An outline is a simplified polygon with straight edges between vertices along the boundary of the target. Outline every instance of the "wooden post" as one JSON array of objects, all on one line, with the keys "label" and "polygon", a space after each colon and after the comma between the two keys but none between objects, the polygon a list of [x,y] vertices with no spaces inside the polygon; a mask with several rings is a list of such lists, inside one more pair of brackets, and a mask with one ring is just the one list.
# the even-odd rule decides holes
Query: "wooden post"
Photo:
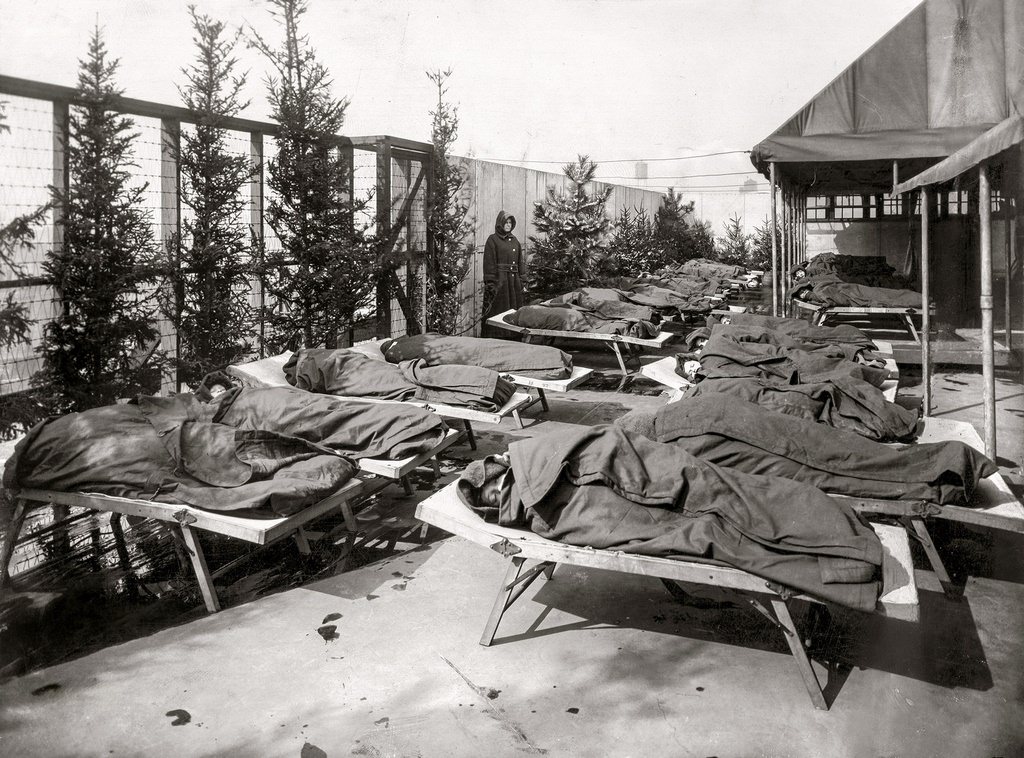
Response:
[{"label": "wooden post", "polygon": [[771,237],[772,259],[772,292],[773,316],[779,316],[779,254],[777,237],[778,231],[777,202],[777,171],[776,164],[773,160],[770,164],[771,208]]},{"label": "wooden post", "polygon": [[[53,100],[52,150],[53,157],[52,166],[52,186],[60,190],[66,196],[70,187],[70,178],[66,148],[68,142],[69,126],[69,106],[67,101]],[[64,242],[63,207],[60,202],[54,202],[52,207],[53,229],[53,252],[58,253],[62,250]],[[62,312],[65,310],[63,293],[58,286],[56,299]]]},{"label": "wooden post", "polygon": [[782,206],[781,214],[782,222],[780,261],[780,311],[783,316],[788,315],[789,267],[790,228],[788,214],[788,191],[783,187],[780,191]]},{"label": "wooden post", "polygon": [[789,294],[792,283],[792,274],[796,256],[795,253],[796,239],[795,230],[795,215],[794,194],[793,190],[788,190],[786,198],[786,216],[788,231],[787,248],[786,279],[786,295],[784,299],[784,311],[787,316],[791,315],[792,306]]},{"label": "wooden post", "polygon": [[[387,239],[390,235],[392,224],[392,189],[391,185],[392,151],[390,139],[385,137],[377,144],[376,189],[377,212],[376,226],[378,239]],[[378,277],[376,285],[376,337],[381,338],[390,336],[391,328],[391,310],[390,269]]]},{"label": "wooden post", "polygon": [[802,237],[801,259],[801,263],[805,263],[807,260],[807,246],[808,242],[807,233],[808,233],[806,208],[807,206],[807,195],[805,191],[801,198],[801,215]]},{"label": "wooden post", "polygon": [[994,348],[992,276],[991,211],[991,188],[987,165],[980,165],[979,170],[980,259],[981,270],[980,285],[980,295],[982,354],[985,454],[992,459],[996,459]]},{"label": "wooden post", "polygon": [[[930,415],[932,407],[931,382],[930,307],[930,258],[929,235],[929,220],[930,192],[928,187],[922,187],[920,194],[921,236],[920,244],[921,256],[921,285],[922,307],[921,354],[923,393],[923,415]],[[911,198],[905,199],[909,202]]]},{"label": "wooden post", "polygon": [[797,239],[796,266],[803,262],[805,237],[804,220],[805,212],[804,214],[805,202],[803,192],[798,192],[795,197],[795,216],[797,227]]},{"label": "wooden post", "polygon": [[259,341],[258,352],[260,359],[266,357],[265,348],[266,335],[265,292],[263,286],[263,278],[266,272],[263,270],[264,260],[262,253],[265,239],[264,216],[264,177],[263,162],[264,152],[263,133],[253,131],[250,135],[250,162],[254,169],[250,183],[250,205],[249,220],[252,238],[260,252],[260,269],[252,280],[251,304],[258,314],[259,322]]},{"label": "wooden post", "polygon": [[1002,200],[1003,204],[1005,237],[1004,242],[1004,322],[1005,346],[1008,350],[1012,350],[1013,341],[1012,328],[1011,276],[1015,242],[1015,205],[1012,198],[1008,192],[1004,191]]},{"label": "wooden post", "polygon": [[[180,170],[177,158],[180,150],[180,121],[175,118],[161,119],[161,142],[160,146],[161,164],[160,186],[161,190],[160,239],[173,256],[171,263],[176,268],[181,267],[177,248],[168,246],[170,241],[180,237]],[[180,374],[178,366],[179,351],[177,325],[162,320],[167,333],[160,335],[161,348],[174,362],[173,367],[164,373],[161,385],[161,393],[167,395],[179,392]],[[184,295],[180,281],[173,292],[175,317],[181,313]]]}]

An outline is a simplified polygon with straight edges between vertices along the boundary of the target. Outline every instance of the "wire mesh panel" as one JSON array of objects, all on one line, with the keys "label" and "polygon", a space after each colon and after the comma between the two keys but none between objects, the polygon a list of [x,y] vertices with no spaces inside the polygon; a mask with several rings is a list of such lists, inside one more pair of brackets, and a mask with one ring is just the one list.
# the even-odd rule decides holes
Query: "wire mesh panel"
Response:
[{"label": "wire mesh panel", "polygon": [[391,336],[400,336],[409,333],[410,320],[422,326],[425,308],[424,265],[423,260],[426,253],[426,213],[427,165],[423,160],[396,153],[391,162],[392,222],[395,228],[394,260],[400,261],[395,271],[398,284],[396,291],[392,292],[390,330]]},{"label": "wire mesh panel", "polygon": [[[27,329],[16,337],[11,335],[13,344],[5,345],[6,340],[0,340],[0,396],[25,390],[41,363],[35,349],[41,344],[44,324],[56,315],[58,307],[53,290],[42,283],[43,264],[54,243],[53,212],[44,212],[30,227],[31,238],[20,234],[8,250],[11,260],[6,263],[0,259],[0,309],[20,306]],[[22,218],[31,217],[50,203],[50,187],[54,180],[54,105],[48,101],[2,95],[5,128],[0,127],[0,230]]]}]

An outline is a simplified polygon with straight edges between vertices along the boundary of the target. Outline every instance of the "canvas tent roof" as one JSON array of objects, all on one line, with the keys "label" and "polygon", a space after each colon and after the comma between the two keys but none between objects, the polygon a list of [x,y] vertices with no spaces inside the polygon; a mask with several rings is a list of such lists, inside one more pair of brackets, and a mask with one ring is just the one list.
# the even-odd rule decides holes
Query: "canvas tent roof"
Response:
[{"label": "canvas tent roof", "polygon": [[752,149],[751,159],[757,169],[766,175],[771,160],[780,163],[783,174],[797,182],[825,178],[829,169],[825,164],[846,163],[845,173],[831,179],[883,182],[886,172],[891,189],[891,161],[898,160],[902,175],[915,173],[951,154],[1011,116],[1024,112],[1024,4],[1018,0],[925,0],[775,132]]}]

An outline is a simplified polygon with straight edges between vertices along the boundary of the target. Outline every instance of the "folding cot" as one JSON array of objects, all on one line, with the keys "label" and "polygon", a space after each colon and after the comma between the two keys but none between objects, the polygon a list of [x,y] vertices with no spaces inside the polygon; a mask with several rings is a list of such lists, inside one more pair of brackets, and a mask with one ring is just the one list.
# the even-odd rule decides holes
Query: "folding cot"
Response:
[{"label": "folding cot", "polygon": [[[677,358],[673,357],[667,357],[641,366],[639,373],[652,380],[667,387],[671,391],[669,395],[670,402],[680,399],[684,391],[693,385],[683,377],[676,373]],[[887,400],[894,403],[898,392],[899,382],[898,365],[893,357],[890,343],[876,340],[875,343],[877,351],[884,356],[885,366],[889,371],[889,377],[880,388]]]},{"label": "folding cot", "polygon": [[[556,564],[564,564],[658,577],[664,582],[721,587],[742,593],[748,601],[782,631],[815,708],[828,710],[821,684],[808,656],[804,640],[814,637],[814,628],[827,618],[824,602],[795,592],[747,572],[718,562],[695,559],[668,559],[607,550],[572,546],[541,537],[529,531],[487,523],[459,500],[454,481],[419,504],[416,515],[420,520],[493,550],[510,561],[479,643],[490,646],[504,613],[542,572],[551,580]],[[874,528],[883,545],[882,590],[875,612],[900,620],[914,622],[918,620],[919,605],[907,532],[898,527],[876,524]],[[792,604],[798,600],[811,604],[803,637],[793,621]],[[524,570],[527,560],[537,561],[535,565]],[[766,597],[771,610],[762,601]]]},{"label": "folding cot", "polygon": [[913,342],[920,343],[920,338],[916,327],[912,318],[921,314],[920,309],[904,307],[892,307],[842,306],[829,306],[801,300],[795,298],[790,301],[798,308],[811,314],[811,324],[817,326],[825,326],[826,322],[837,316],[850,317],[864,317],[869,319],[874,315],[896,316],[906,328]]},{"label": "folding cot", "polygon": [[[1003,477],[997,472],[979,482],[970,504],[965,506],[943,505],[921,501],[879,500],[850,498],[853,508],[864,513],[887,515],[899,518],[909,532],[913,533],[920,542],[947,596],[956,596],[950,577],[931,539],[925,519],[936,518],[964,524],[1008,531],[1024,534],[1024,506],[1014,494]],[[977,431],[969,422],[925,416],[920,422],[918,442],[961,441],[979,451],[984,451],[984,445]]]},{"label": "folding cot", "polygon": [[[626,365],[626,358],[633,358],[639,365],[639,347],[649,347],[659,349],[676,335],[672,332],[660,332],[656,337],[647,339],[625,335],[528,328],[509,323],[505,318],[515,312],[511,309],[503,313],[488,318],[486,323],[523,335],[524,339],[535,337],[542,337],[590,340],[599,341],[611,350],[617,358],[622,378],[619,385],[620,390],[632,376]],[[627,355],[625,359],[620,345],[625,347]]]},{"label": "folding cot", "polygon": [[[546,399],[532,397],[529,391],[517,391],[501,408],[494,412],[417,400],[402,401],[360,397],[347,399],[365,402],[406,404],[426,409],[446,418],[459,420],[463,423],[469,445],[473,450],[476,446],[471,422],[497,424],[504,418],[511,416],[519,427],[524,428],[519,412],[538,402],[547,410]],[[262,387],[289,386],[282,368],[291,356],[290,351],[281,354],[256,361],[228,366],[225,370],[227,374],[239,380],[244,386]],[[559,381],[567,386],[575,376],[575,385],[585,380],[590,374],[590,369],[580,369],[579,375],[574,371],[573,377]]]},{"label": "folding cot", "polygon": [[309,553],[308,539],[303,527],[315,519],[341,509],[348,530],[354,534],[357,527],[351,505],[386,485],[385,479],[369,480],[355,478],[346,483],[337,493],[291,516],[271,519],[248,518],[181,505],[83,492],[61,492],[41,490],[24,490],[18,493],[14,514],[0,551],[0,590],[4,585],[15,544],[30,503],[47,503],[59,508],[82,507],[101,512],[110,512],[112,527],[121,551],[124,546],[119,520],[124,515],[155,519],[168,525],[175,537],[184,543],[208,612],[220,611],[220,603],[196,531],[203,530],[239,539],[259,545],[269,544],[290,535],[296,540],[300,552]]},{"label": "folding cot", "polygon": [[31,503],[50,504],[56,508],[81,507],[111,514],[112,527],[120,552],[125,552],[119,519],[123,514],[155,519],[168,525],[185,546],[208,610],[215,613],[220,607],[214,589],[213,580],[194,530],[199,529],[224,535],[260,545],[268,544],[288,535],[294,536],[301,553],[309,553],[308,539],[303,526],[313,520],[340,509],[349,532],[353,535],[358,531],[352,505],[394,481],[400,482],[411,493],[407,475],[428,461],[434,466],[435,476],[439,473],[436,455],[454,443],[460,434],[450,429],[438,445],[419,454],[400,459],[363,459],[359,460],[360,475],[346,483],[338,492],[288,517],[266,518],[248,518],[224,512],[210,511],[179,504],[171,504],[142,499],[119,497],[97,493],[25,489],[17,493],[13,517],[0,547],[0,589],[2,589],[18,535]]}]

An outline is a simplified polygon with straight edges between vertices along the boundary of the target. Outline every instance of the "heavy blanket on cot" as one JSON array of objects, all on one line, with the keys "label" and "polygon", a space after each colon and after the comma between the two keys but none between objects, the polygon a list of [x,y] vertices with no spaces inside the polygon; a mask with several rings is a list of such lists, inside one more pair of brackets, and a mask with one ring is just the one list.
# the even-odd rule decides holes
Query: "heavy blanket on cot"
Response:
[{"label": "heavy blanket on cot", "polygon": [[997,471],[994,462],[961,441],[953,441],[897,446],[877,442],[801,418],[778,413],[735,398],[714,394],[672,402],[654,412],[634,411],[619,418],[616,424],[660,442],[674,444],[701,460],[748,473],[779,476],[811,484],[828,493],[880,499],[921,500],[939,504],[968,505],[979,481]]},{"label": "heavy blanket on cot", "polygon": [[533,329],[622,335],[643,338],[654,338],[659,332],[659,327],[651,322],[622,319],[606,319],[588,310],[569,304],[531,305],[525,306],[506,316],[507,323],[525,328]]},{"label": "heavy blanket on cot", "polygon": [[428,366],[451,365],[476,366],[493,370],[503,374],[509,373],[546,379],[562,379],[571,375],[573,370],[572,357],[567,353],[555,347],[522,343],[506,340],[428,334],[403,336],[384,342],[381,346],[385,359],[391,363],[420,359]]},{"label": "heavy blanket on cot", "polygon": [[514,395],[514,386],[500,377],[496,371],[474,366],[446,365],[430,366],[420,359],[393,364],[346,349],[302,349],[295,352],[284,365],[285,379],[296,388],[311,392],[354,398],[363,397],[376,399],[404,401],[418,400],[448,405],[468,407],[490,412],[498,411]]},{"label": "heavy blanket on cot", "polygon": [[871,307],[920,308],[922,304],[921,293],[911,290],[869,286],[844,281],[833,275],[822,275],[802,280],[793,285],[790,291],[793,298],[825,306],[848,307]]},{"label": "heavy blanket on cot", "polygon": [[332,494],[356,473],[355,457],[403,457],[431,449],[442,440],[446,427],[436,415],[414,408],[347,402],[285,388],[235,389],[213,402],[203,403],[191,395],[139,398],[136,402],[101,407],[40,422],[20,442],[4,470],[4,486],[14,491],[23,488],[94,492],[187,505],[217,511],[231,511],[246,516],[287,516]]},{"label": "heavy blanket on cot", "polygon": [[752,475],[702,462],[676,446],[658,443],[614,426],[574,427],[510,444],[507,461],[494,455],[470,465],[457,486],[463,501],[500,525],[526,527],[546,538],[575,545],[665,557],[714,559],[820,598],[863,610],[874,609],[879,589],[876,572],[882,561],[881,544],[873,531],[851,508],[808,485],[777,477]]},{"label": "heavy blanket on cot", "polygon": [[774,384],[759,378],[728,378],[704,379],[685,391],[685,397],[699,397],[719,393],[760,405],[773,411],[815,421],[839,429],[846,430],[877,442],[911,440],[916,433],[918,413],[888,401],[879,389],[863,381],[847,376],[837,376],[825,382],[792,385]]}]

